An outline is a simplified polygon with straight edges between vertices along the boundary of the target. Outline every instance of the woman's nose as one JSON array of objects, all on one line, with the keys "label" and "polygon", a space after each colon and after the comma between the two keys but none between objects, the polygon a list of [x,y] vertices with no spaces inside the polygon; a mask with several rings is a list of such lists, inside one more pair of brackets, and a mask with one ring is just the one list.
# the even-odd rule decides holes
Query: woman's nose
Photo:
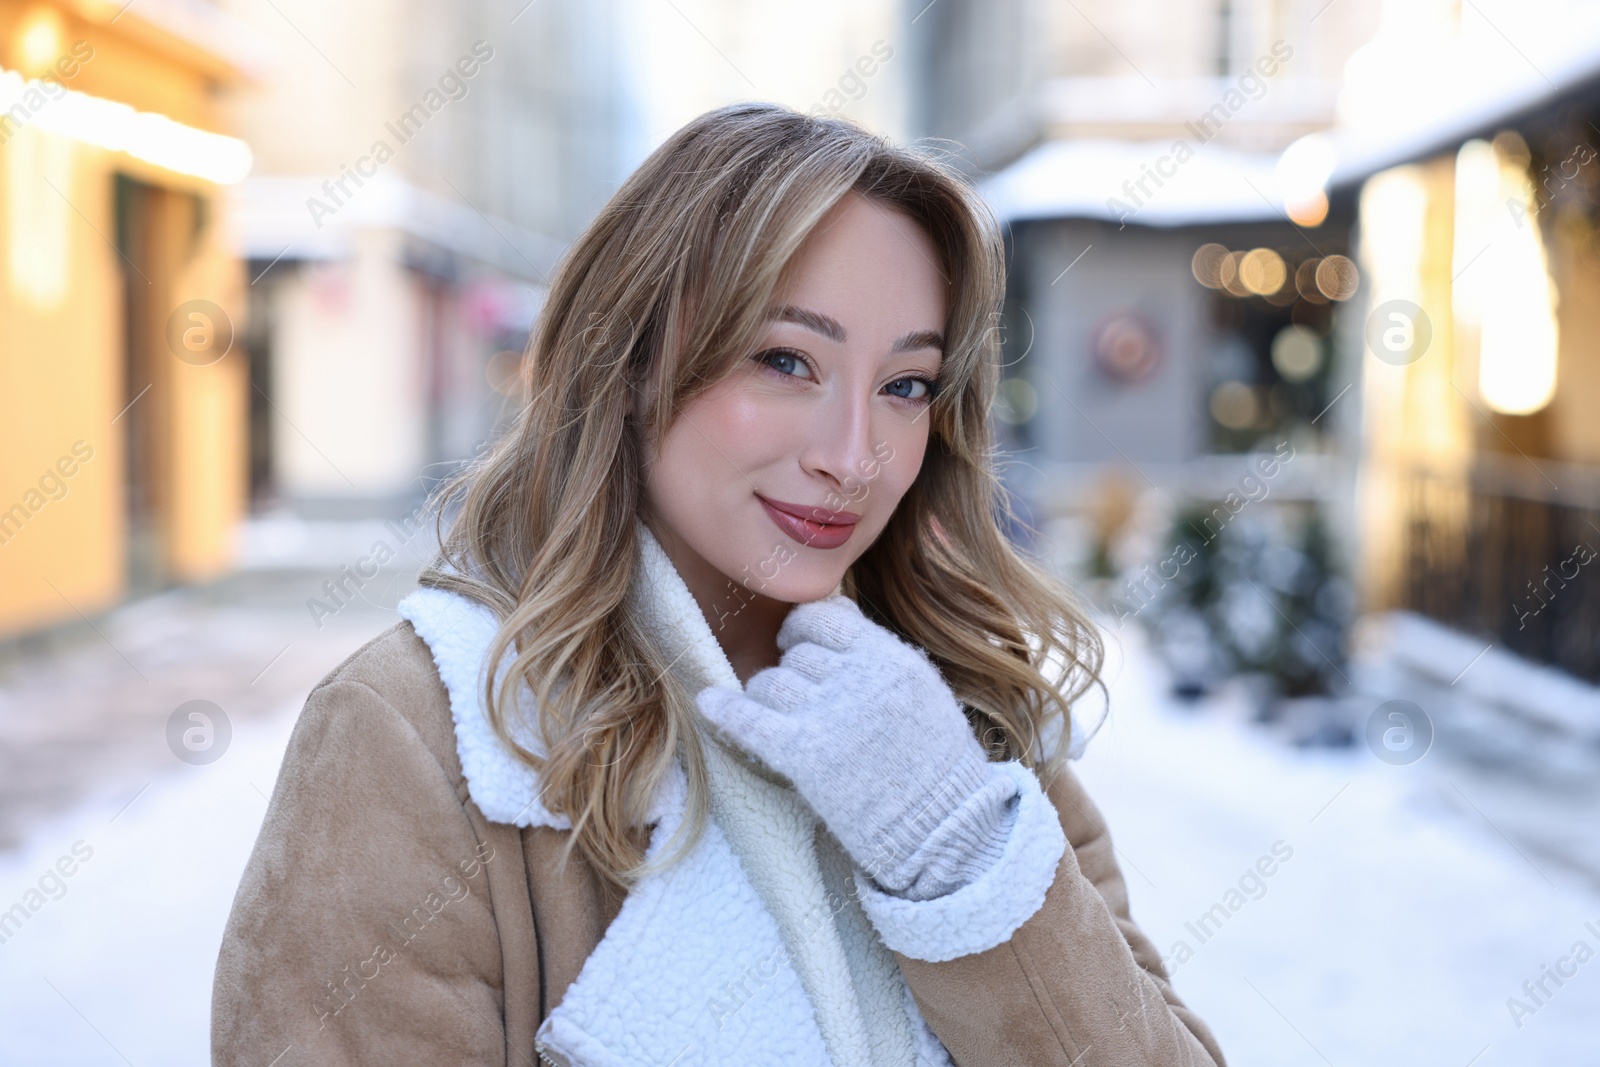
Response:
[{"label": "woman's nose", "polygon": [[853,390],[850,396],[832,396],[820,400],[816,418],[809,422],[805,452],[801,458],[802,465],[807,471],[834,481],[842,492],[849,494],[866,480],[878,465],[874,447],[871,397],[856,395]]}]

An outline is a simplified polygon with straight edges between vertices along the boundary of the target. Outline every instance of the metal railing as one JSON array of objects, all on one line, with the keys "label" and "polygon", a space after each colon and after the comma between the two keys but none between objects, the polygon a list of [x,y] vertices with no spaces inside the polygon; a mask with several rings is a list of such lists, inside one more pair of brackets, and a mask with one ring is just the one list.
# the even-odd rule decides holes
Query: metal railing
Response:
[{"label": "metal railing", "polygon": [[1464,475],[1417,468],[1403,475],[1403,573],[1400,590],[1403,606],[1452,627],[1474,633],[1528,659],[1554,666],[1589,682],[1600,682],[1600,468],[1529,460],[1520,456],[1480,455]]}]

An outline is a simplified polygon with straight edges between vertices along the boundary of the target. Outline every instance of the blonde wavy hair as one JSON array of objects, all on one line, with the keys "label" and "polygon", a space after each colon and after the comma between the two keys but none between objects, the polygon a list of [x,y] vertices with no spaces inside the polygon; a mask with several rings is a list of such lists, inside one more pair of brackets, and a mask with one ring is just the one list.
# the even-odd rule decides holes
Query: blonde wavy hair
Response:
[{"label": "blonde wavy hair", "polygon": [[[483,695],[494,730],[540,776],[543,802],[573,823],[563,860],[577,847],[604,878],[625,887],[646,872],[644,814],[677,753],[690,783],[684,832],[660,865],[682,856],[702,832],[708,808],[704,758],[692,721],[698,710],[630,610],[629,590],[639,563],[635,522],[644,501],[641,459],[682,408],[752,355],[801,241],[842,197],[853,191],[917,220],[940,251],[949,297],[940,388],[928,411],[930,439],[923,466],[882,534],[848,571],[843,588],[869,618],[930,653],[993,759],[1021,759],[1049,782],[1072,734],[1069,708],[1099,679],[1103,645],[1069,587],[1014,549],[999,523],[1015,519],[994,469],[989,413],[999,377],[998,315],[1004,296],[1003,242],[987,206],[946,161],[928,151],[898,146],[843,119],[813,117],[773,104],[743,103],[707,112],[675,133],[631,175],[567,252],[555,273],[523,362],[523,403],[515,423],[492,447],[443,483],[436,494],[441,552],[420,575],[420,584],[453,590],[491,607],[502,620],[488,661],[513,656],[498,692],[490,670]],[[523,684],[531,689],[545,756],[524,749],[507,728]]]}]

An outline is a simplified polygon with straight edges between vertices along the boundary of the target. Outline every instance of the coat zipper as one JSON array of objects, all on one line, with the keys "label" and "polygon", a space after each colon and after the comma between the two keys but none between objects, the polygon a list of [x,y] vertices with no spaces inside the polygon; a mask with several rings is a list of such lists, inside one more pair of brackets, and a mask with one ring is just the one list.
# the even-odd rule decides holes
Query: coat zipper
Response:
[{"label": "coat zipper", "polygon": [[535,1050],[540,1062],[548,1067],[572,1067],[565,1057],[553,1058],[557,1054],[542,1042],[536,1042]]}]

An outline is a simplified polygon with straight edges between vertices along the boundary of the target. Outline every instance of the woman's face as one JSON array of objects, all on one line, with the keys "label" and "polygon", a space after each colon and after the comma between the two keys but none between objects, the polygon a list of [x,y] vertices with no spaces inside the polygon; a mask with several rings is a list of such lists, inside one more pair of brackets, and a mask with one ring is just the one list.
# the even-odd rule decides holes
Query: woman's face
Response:
[{"label": "woman's face", "polygon": [[848,568],[878,537],[921,467],[929,431],[928,407],[941,363],[946,299],[938,252],[921,226],[894,208],[851,192],[829,213],[798,250],[787,291],[775,301],[765,335],[734,371],[681,410],[646,459],[646,506],[664,548],[705,610],[718,617],[734,613],[755,594],[794,604],[829,596]]}]

